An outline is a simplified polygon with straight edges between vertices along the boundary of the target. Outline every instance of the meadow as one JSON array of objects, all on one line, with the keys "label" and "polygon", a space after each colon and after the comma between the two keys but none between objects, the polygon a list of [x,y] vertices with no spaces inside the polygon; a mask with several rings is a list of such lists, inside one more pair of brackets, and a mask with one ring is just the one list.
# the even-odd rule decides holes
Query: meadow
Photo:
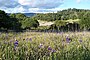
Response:
[{"label": "meadow", "polygon": [[14,32],[10,32],[6,33],[2,32],[0,34],[0,60],[90,60],[90,32],[61,32],[57,33],[49,32],[32,32],[28,31],[30,32],[17,32],[19,33]]}]

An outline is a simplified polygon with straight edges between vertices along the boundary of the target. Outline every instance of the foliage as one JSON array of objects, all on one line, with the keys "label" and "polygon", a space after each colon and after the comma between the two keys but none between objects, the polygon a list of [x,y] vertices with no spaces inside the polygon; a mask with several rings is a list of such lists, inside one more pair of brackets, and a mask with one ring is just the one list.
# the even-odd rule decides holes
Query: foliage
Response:
[{"label": "foliage", "polygon": [[23,14],[19,13],[15,14],[11,14],[10,16],[15,17],[17,20],[18,18],[18,20],[21,24],[21,28],[24,29],[31,29],[29,28],[33,27],[37,28],[39,25],[38,21],[33,18],[27,17]]},{"label": "foliage", "polygon": [[[54,21],[56,22],[52,25],[51,26],[50,28],[53,29],[53,26],[56,30],[57,28],[60,29],[65,28],[66,31],[68,24],[74,25],[72,24],[76,23],[76,25],[79,24],[80,25],[81,29],[81,30],[86,29],[86,30],[90,30],[90,25],[89,20],[90,22],[89,18],[90,20],[89,16],[90,18],[90,10],[78,9],[72,8],[74,9],[69,8],[71,9],[67,9],[65,10],[59,11],[56,13],[52,13],[40,14],[42,13],[38,14],[37,14],[31,17],[28,17],[21,13],[10,14],[9,17],[4,11],[0,10],[0,29],[3,29],[1,28],[6,29],[10,29],[14,30],[19,29],[31,29],[32,27],[37,28],[39,26],[39,22],[37,20],[53,21]],[[78,22],[79,20],[79,23]]]},{"label": "foliage", "polygon": [[0,29],[1,27],[6,28],[6,27],[9,28],[8,26],[9,24],[9,20],[10,22],[9,18],[5,12],[0,10]]},{"label": "foliage", "polygon": [[21,13],[17,13],[16,16],[16,18],[20,19],[24,19],[26,16],[25,15]]},{"label": "foliage", "polygon": [[65,26],[66,24],[66,22],[62,20],[56,20],[55,22],[56,26],[60,26],[58,27],[62,26]]},{"label": "foliage", "polygon": [[19,24],[17,19],[15,18],[9,17],[4,11],[0,10],[0,29],[2,29],[2,28],[7,30],[8,29],[12,30],[16,30],[20,28],[20,24]]},{"label": "foliage", "polygon": [[31,18],[25,18],[24,22],[23,20],[22,23],[22,28],[26,29],[25,28],[31,29],[29,28],[33,27],[37,28],[39,25],[38,21]]},{"label": "foliage", "polygon": [[5,28],[3,29],[7,28],[5,29],[16,30],[20,30],[24,28],[27,29],[25,28],[29,28],[33,27],[37,28],[39,25],[38,21],[32,18],[28,17],[27,18],[24,14],[20,13],[15,14],[11,14],[8,16],[4,11],[0,10],[0,28]]},{"label": "foliage", "polygon": [[81,18],[80,23],[82,29],[89,30],[90,28],[90,12],[88,12]]},{"label": "foliage", "polygon": [[34,16],[33,17],[39,20],[51,21],[60,20],[67,20],[72,19],[72,20],[76,19],[80,19],[85,16],[82,15],[84,15],[88,12],[90,12],[90,10],[78,9],[72,8],[74,9],[68,8],[70,9],[64,9],[66,10],[59,11],[56,13],[51,13],[41,14],[37,14]]}]

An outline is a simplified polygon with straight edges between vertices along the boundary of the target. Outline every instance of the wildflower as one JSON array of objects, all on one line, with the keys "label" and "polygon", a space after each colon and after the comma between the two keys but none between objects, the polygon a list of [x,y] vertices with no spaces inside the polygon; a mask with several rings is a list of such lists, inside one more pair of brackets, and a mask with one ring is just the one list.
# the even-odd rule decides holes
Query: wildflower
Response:
[{"label": "wildflower", "polygon": [[82,40],[79,40],[79,42],[82,42]]},{"label": "wildflower", "polygon": [[66,42],[69,43],[70,43],[71,39],[68,37],[66,37]]},{"label": "wildflower", "polygon": [[52,49],[49,45],[48,50],[50,50],[51,52]]},{"label": "wildflower", "polygon": [[28,39],[31,41],[32,41],[32,38]]},{"label": "wildflower", "polygon": [[18,46],[18,42],[17,39],[14,43],[15,46]]},{"label": "wildflower", "polygon": [[60,32],[60,35],[63,35],[63,32]]},{"label": "wildflower", "polygon": [[52,50],[52,53],[55,53],[56,51],[57,50]]},{"label": "wildflower", "polygon": [[42,48],[43,44],[41,44],[40,43],[39,48]]}]

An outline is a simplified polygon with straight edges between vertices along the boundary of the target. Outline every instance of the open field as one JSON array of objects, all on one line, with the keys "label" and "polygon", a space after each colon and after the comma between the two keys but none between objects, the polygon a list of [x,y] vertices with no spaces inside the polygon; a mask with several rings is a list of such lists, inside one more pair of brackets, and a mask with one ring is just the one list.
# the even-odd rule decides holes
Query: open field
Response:
[{"label": "open field", "polygon": [[66,33],[62,32],[58,33],[40,32],[28,32],[16,33],[12,32],[14,33],[0,33],[0,60],[90,60],[90,32],[68,32]]},{"label": "open field", "polygon": [[0,0],[0,38],[0,60],[90,60],[90,8],[89,6],[90,0],[85,1],[83,0],[75,0],[77,1],[69,0],[50,0],[52,1],[46,0],[8,0],[6,3],[6,0]]},{"label": "open field", "polygon": [[38,26],[49,26],[55,23],[51,21],[52,22],[44,21],[38,20],[38,21],[40,25]]},{"label": "open field", "polygon": [[[55,21],[48,21],[50,22],[46,21],[38,20],[38,21],[40,25],[38,26],[49,26],[55,23]],[[64,22],[70,23],[79,22],[81,20],[79,19],[73,19],[75,20],[70,19],[68,20],[64,20]],[[63,20],[62,19],[62,21],[63,21]]]}]

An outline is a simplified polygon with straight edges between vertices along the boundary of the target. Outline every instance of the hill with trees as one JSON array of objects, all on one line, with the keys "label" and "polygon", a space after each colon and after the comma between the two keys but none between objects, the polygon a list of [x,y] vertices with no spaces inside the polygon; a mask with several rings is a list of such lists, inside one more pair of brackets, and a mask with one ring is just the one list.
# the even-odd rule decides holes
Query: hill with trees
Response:
[{"label": "hill with trees", "polygon": [[90,12],[90,10],[78,9],[73,8],[73,9],[70,8],[65,10],[59,11],[56,13],[47,13],[45,14],[39,13],[34,16],[33,17],[39,20],[51,21],[60,20],[65,20],[74,19],[72,20],[76,19],[80,19],[84,16],[87,16],[88,12]]},{"label": "hill with trees", "polygon": [[79,31],[86,30],[90,30],[90,10],[81,9],[77,9],[73,8],[74,9],[69,8],[71,9],[67,9],[60,11],[59,11],[56,13],[48,13],[44,14],[42,13],[38,13],[30,17],[26,16],[27,15],[20,13],[16,13],[18,14],[14,13],[8,14],[1,10],[0,11],[0,29],[3,30],[1,29],[12,30],[23,30],[24,28],[24,30],[28,29],[32,29],[32,28],[36,29],[40,29],[42,27],[38,28],[36,27],[40,26],[38,20],[41,21],[53,22],[54,23],[47,28],[44,29],[48,30],[52,30],[63,31],[68,31],[66,30],[73,31]]},{"label": "hill with trees", "polygon": [[9,14],[9,15],[3,11],[1,9],[0,11],[0,30],[19,30],[17,31],[25,29],[31,29],[33,26],[33,28],[37,28],[39,25],[38,21],[37,20],[30,17],[28,17],[25,15],[21,13],[15,14]]},{"label": "hill with trees", "polygon": [[[68,28],[69,24],[71,24],[70,27],[71,27],[71,25],[73,25],[73,27],[72,28],[74,28],[74,30],[77,30],[79,28],[79,30],[90,30],[90,22],[89,21],[90,21],[90,10],[85,10],[85,9],[75,9],[75,8],[72,9],[70,7],[69,9],[65,9],[66,10],[58,11],[57,13],[37,14],[35,16],[33,16],[34,19],[42,20],[42,21],[54,21],[58,23],[56,23],[49,28],[53,28],[57,26],[59,30],[62,29],[62,28],[59,27],[64,27],[67,26]],[[73,24],[76,24],[78,26],[75,28],[75,26]],[[67,29],[70,30],[71,28]],[[66,22],[64,23],[64,22]],[[53,26],[55,26],[53,27]],[[78,21],[77,21],[78,20]],[[58,22],[57,21],[58,21]],[[78,25],[77,24],[78,24]],[[64,30],[65,30],[65,29]]]}]

